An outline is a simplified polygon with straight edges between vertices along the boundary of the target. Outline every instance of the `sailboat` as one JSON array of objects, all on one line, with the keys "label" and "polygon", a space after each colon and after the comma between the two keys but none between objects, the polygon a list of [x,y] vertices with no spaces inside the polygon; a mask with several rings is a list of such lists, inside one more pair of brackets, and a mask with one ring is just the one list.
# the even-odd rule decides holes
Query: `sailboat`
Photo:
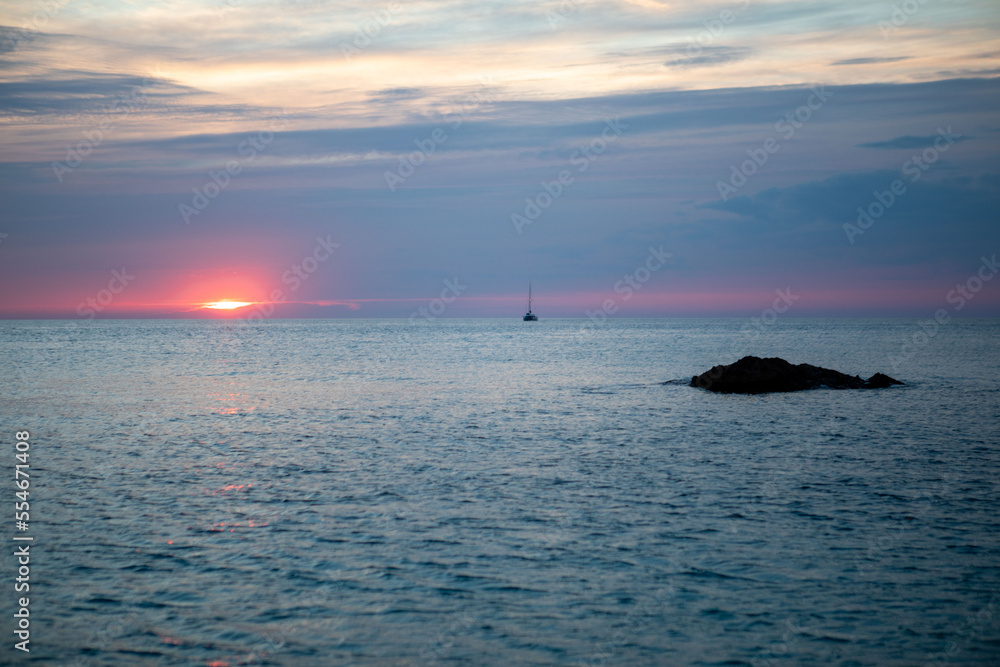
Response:
[{"label": "sailboat", "polygon": [[538,319],[537,315],[533,314],[531,308],[531,303],[532,299],[531,292],[531,283],[529,283],[528,311],[523,317],[523,321],[537,321]]}]

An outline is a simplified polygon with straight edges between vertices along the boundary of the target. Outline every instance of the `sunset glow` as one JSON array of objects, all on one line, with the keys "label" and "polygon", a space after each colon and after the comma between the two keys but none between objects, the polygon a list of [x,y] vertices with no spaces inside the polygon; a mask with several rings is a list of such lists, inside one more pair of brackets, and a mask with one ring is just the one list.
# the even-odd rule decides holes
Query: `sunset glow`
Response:
[{"label": "sunset glow", "polygon": [[[802,3],[789,0],[682,2],[646,0],[528,3],[297,3],[178,0],[170,3],[0,3],[0,25],[5,26],[1,141],[8,176],[0,185],[7,213],[0,234],[0,318],[108,319],[123,318],[383,318],[470,317],[521,317],[528,282],[546,316],[587,318],[612,298],[616,317],[754,316],[770,307],[777,290],[794,290],[796,316],[927,316],[946,306],[948,293],[971,278],[999,246],[996,109],[1000,104],[1000,24],[995,2]],[[990,316],[1000,312],[995,280],[957,315]],[[646,264],[651,248],[670,259],[654,272]]]},{"label": "sunset glow", "polygon": [[230,310],[252,305],[253,305],[253,302],[232,301],[228,300],[219,301],[205,304],[201,307],[208,309],[223,310]]}]

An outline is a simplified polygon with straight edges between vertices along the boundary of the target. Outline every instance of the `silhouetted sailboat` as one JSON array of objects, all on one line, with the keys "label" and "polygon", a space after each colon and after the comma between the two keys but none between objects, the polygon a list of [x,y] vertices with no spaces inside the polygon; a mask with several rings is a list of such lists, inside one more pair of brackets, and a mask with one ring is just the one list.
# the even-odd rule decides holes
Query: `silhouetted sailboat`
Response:
[{"label": "silhouetted sailboat", "polygon": [[531,308],[532,297],[531,294],[531,285],[529,282],[529,284],[528,312],[523,316],[523,321],[537,321],[538,319],[537,315],[533,314]]}]

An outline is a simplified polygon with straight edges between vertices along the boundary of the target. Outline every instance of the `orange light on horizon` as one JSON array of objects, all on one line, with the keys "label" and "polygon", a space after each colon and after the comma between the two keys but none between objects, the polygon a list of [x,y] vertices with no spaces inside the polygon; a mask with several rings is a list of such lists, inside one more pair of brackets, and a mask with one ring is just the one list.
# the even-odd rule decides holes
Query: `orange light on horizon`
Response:
[{"label": "orange light on horizon", "polygon": [[204,304],[201,308],[223,310],[230,310],[252,305],[254,305],[254,302],[248,302],[223,300],[221,301],[213,302]]}]

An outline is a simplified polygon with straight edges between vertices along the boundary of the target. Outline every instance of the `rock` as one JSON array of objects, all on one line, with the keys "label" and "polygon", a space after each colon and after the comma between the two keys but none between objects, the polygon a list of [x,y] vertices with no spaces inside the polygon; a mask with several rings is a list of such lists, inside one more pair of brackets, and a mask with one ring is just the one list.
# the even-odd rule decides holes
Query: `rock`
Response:
[{"label": "rock", "polygon": [[823,387],[834,389],[884,388],[904,384],[881,373],[874,374],[868,381],[858,376],[850,376],[837,371],[804,364],[794,365],[780,358],[762,358],[747,356],[732,364],[715,366],[707,372],[692,378],[690,385],[721,393],[760,393],[798,391]]},{"label": "rock", "polygon": [[905,384],[888,376],[881,373],[875,373],[867,382],[865,388],[886,388],[893,385],[902,385]]}]

